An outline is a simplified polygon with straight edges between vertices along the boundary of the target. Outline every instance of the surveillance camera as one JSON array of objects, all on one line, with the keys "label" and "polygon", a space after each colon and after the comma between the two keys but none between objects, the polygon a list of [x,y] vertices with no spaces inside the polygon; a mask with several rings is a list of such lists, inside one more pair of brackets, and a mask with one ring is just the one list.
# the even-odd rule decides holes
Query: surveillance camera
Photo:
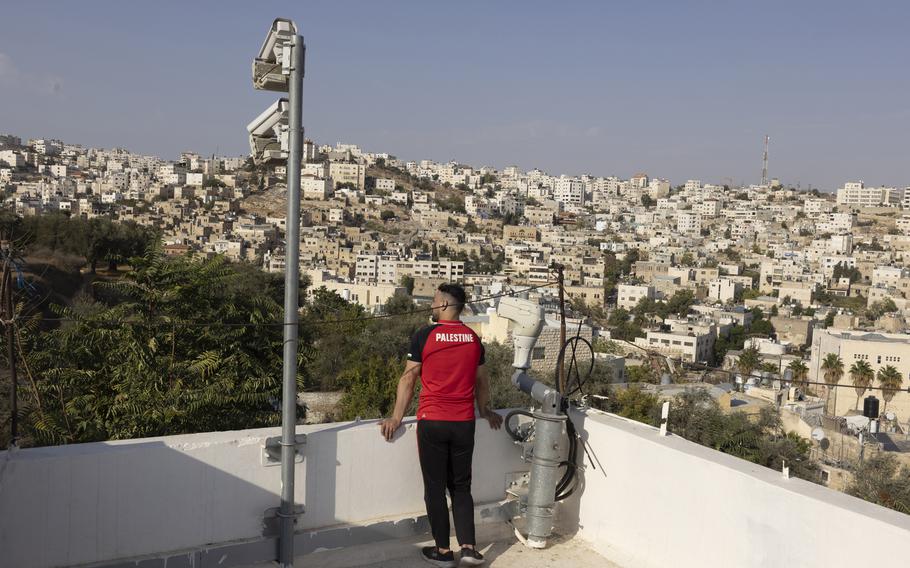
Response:
[{"label": "surveillance camera", "polygon": [[535,343],[541,332],[544,322],[544,313],[542,307],[531,301],[514,297],[503,297],[497,307],[497,314],[511,321],[514,347],[513,367],[520,369],[526,369],[530,367],[531,356]]},{"label": "surveillance camera", "polygon": [[287,99],[279,99],[248,125],[247,129],[250,134],[250,143],[251,153],[254,163],[258,164],[274,160],[286,159],[288,154],[288,111],[289,107]]},{"label": "surveillance camera", "polygon": [[[282,91],[288,91],[289,74],[291,69],[291,48],[297,41],[297,29],[295,24],[289,20],[280,18],[275,20],[259,52],[252,65],[252,75],[254,88],[263,90]],[[303,48],[302,41],[299,47]]]},{"label": "surveillance camera", "polygon": [[276,127],[280,125],[286,125],[288,122],[288,117],[289,103],[287,99],[279,99],[264,111],[255,119],[247,125],[247,130],[252,135],[261,137],[273,133]]},{"label": "surveillance camera", "polygon": [[276,63],[279,56],[280,48],[290,42],[297,33],[296,25],[290,20],[282,18],[277,18],[273,23],[271,28],[258,54],[257,59],[265,62]]}]

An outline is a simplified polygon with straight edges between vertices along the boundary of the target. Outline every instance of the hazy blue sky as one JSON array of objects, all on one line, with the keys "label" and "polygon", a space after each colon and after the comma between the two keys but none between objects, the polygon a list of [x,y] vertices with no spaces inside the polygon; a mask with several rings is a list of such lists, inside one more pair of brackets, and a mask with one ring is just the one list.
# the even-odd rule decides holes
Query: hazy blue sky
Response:
[{"label": "hazy blue sky", "polygon": [[910,2],[765,1],[761,2],[568,2],[428,2],[330,1],[322,2],[32,1],[6,2],[0,14],[0,131],[28,137],[52,137],[104,147],[118,146],[172,158],[185,149],[234,155],[248,152],[245,124],[275,99],[275,94],[252,90],[249,65],[274,17],[294,18],[308,44],[304,118],[307,136],[321,143],[349,142],[409,159],[456,160],[477,165],[536,167],[555,173],[629,176],[641,170],[681,184],[687,177],[719,182],[759,182],[763,134],[771,135],[770,174],[790,183],[833,189],[846,180],[863,179],[868,184],[910,185]]}]

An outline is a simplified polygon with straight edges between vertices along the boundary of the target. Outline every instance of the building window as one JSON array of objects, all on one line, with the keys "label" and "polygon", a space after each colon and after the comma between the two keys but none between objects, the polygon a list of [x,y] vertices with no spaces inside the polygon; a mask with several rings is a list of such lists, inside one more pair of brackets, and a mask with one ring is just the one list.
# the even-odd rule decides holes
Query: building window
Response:
[{"label": "building window", "polygon": [[545,358],[546,351],[546,347],[535,347],[532,352],[532,360],[541,360]]}]

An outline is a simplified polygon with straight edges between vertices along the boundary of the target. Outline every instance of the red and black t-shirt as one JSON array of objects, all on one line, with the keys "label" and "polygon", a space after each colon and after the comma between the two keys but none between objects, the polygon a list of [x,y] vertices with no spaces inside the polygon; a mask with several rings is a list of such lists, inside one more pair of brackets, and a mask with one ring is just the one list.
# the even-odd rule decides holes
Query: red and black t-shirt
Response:
[{"label": "red and black t-shirt", "polygon": [[474,331],[459,321],[441,320],[437,323],[420,329],[411,338],[409,360],[421,363],[421,389],[417,414],[418,420],[470,421],[475,420],[474,403],[477,367],[485,363],[485,352],[479,337]]}]

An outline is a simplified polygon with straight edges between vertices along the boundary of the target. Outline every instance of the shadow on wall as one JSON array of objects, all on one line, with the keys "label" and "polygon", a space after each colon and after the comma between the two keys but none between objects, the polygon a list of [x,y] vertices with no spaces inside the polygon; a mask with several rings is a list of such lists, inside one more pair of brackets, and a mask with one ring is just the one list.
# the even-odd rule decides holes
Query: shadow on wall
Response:
[{"label": "shadow on wall", "polygon": [[[264,523],[265,513],[279,505],[280,465],[264,465],[263,448],[266,438],[280,436],[279,428],[269,428],[19,450],[12,454],[0,451],[0,463],[7,462],[0,478],[0,566],[37,567],[103,562],[149,555],[161,556],[174,551],[170,558],[225,554],[224,566],[275,559],[275,522]],[[377,421],[298,427],[298,435],[305,434],[304,460],[296,465],[295,503],[304,505],[305,513],[298,518],[297,553],[334,546],[348,546],[427,532],[416,442],[416,421],[407,419],[392,442],[382,440]],[[499,501],[505,494],[506,472],[527,471],[517,448],[503,431],[493,432],[483,420],[477,430],[474,483],[476,503]]]},{"label": "shadow on wall", "polygon": [[10,458],[0,486],[0,547],[3,551],[3,565],[20,567],[72,565],[167,552],[236,539],[255,537],[261,534],[264,510],[277,504],[277,494],[269,489],[268,475],[242,478],[218,466],[229,465],[237,459],[236,454],[214,446],[182,450],[160,441],[82,444],[71,446],[18,450]]}]

